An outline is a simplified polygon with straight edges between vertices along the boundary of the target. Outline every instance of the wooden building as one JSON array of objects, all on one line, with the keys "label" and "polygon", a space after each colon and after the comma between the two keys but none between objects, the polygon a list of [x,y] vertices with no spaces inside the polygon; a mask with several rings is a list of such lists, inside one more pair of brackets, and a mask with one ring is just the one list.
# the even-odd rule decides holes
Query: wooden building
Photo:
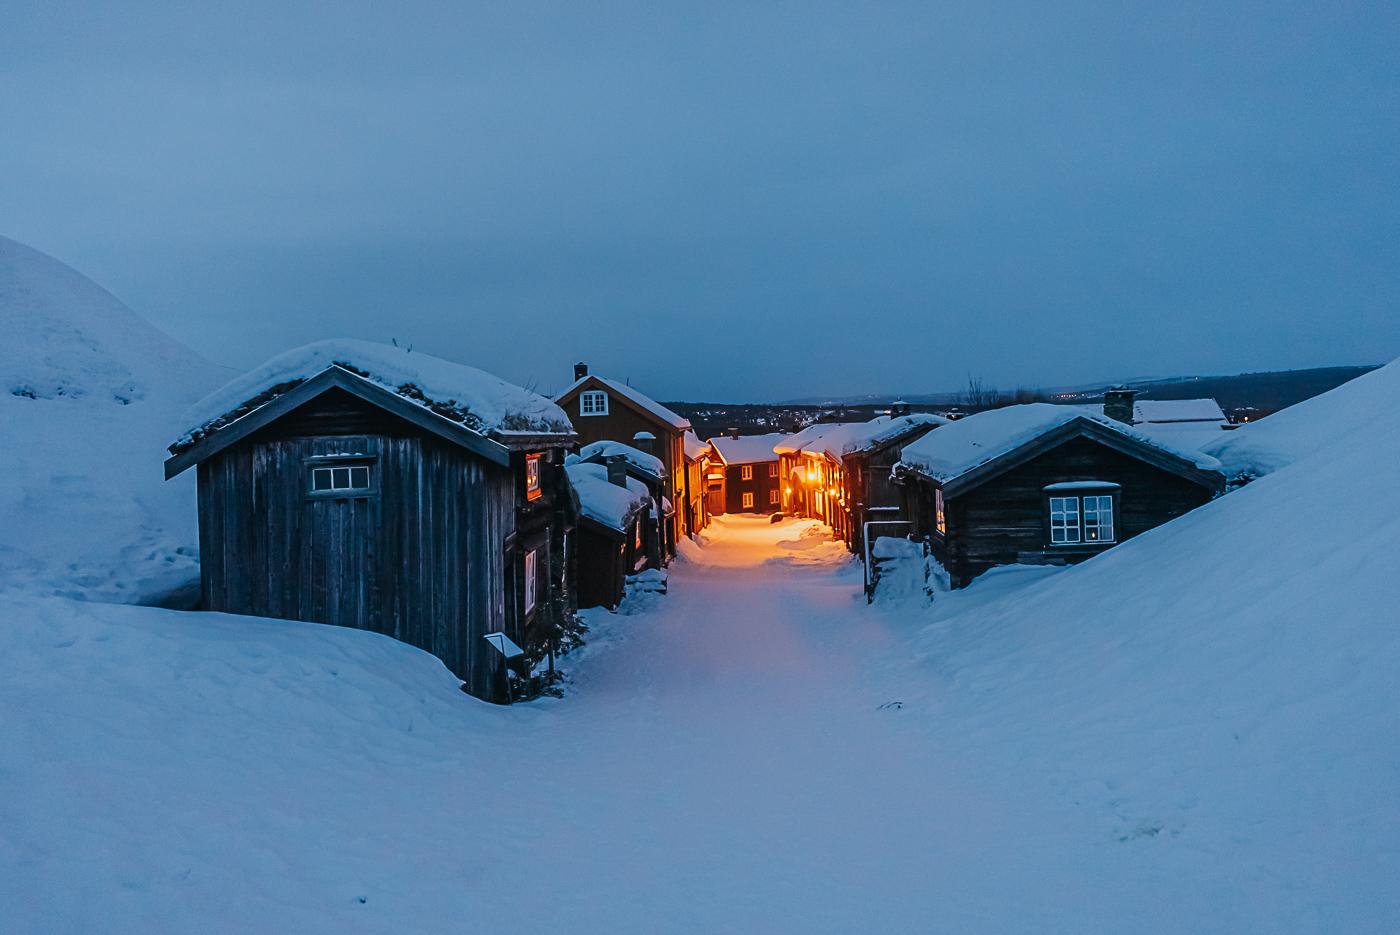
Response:
[{"label": "wooden building", "polygon": [[825,496],[820,494],[826,489],[827,479],[812,456],[804,454],[804,447],[823,433],[845,423],[814,423],[777,441],[773,447],[779,461],[779,479],[782,486],[780,496],[783,512],[796,517],[821,518],[826,514]]},{"label": "wooden building", "polygon": [[587,365],[580,363],[575,366],[574,382],[556,396],[556,401],[572,421],[581,444],[607,440],[635,444],[639,437],[651,436],[655,447],[652,453],[663,462],[667,475],[667,500],[673,508],[665,518],[670,525],[671,542],[688,532],[684,511],[676,508],[685,498],[684,433],[691,428],[690,422],[634,388],[622,382],[589,374]]},{"label": "wooden building", "polygon": [[683,437],[683,449],[685,468],[684,514],[683,518],[687,531],[693,535],[706,527],[709,523],[711,510],[707,494],[712,450],[708,444],[700,440],[693,431],[687,430]]},{"label": "wooden building", "polygon": [[904,488],[916,538],[925,538],[955,587],[964,587],[985,570],[1004,564],[1063,564],[1081,562],[1206,503],[1224,489],[1224,477],[1214,459],[1194,451],[1174,447],[1122,422],[1065,406],[1030,404],[981,413],[938,428],[905,447],[895,477]]},{"label": "wooden building", "polygon": [[565,464],[586,463],[603,465],[618,464],[628,477],[644,486],[651,500],[651,506],[641,523],[641,551],[646,560],[646,567],[664,567],[674,553],[674,540],[670,537],[671,527],[661,519],[670,511],[666,497],[667,478],[663,464],[655,456],[629,445],[612,441],[600,441],[583,446],[577,454],[568,456]]},{"label": "wooden building", "polygon": [[546,653],[570,603],[564,587],[565,541],[573,521],[573,503],[563,472],[563,453],[575,440],[564,412],[547,400],[472,368],[367,341],[326,341],[282,355],[201,402],[194,427],[173,445],[164,469],[168,478],[197,467],[202,603],[207,610],[335,624],[383,633],[435,654],[479,697],[503,702],[507,691],[504,658],[483,637],[500,631],[536,658]]},{"label": "wooden building", "polygon": [[782,510],[782,484],[779,475],[779,459],[772,447],[787,437],[782,433],[743,436],[736,432],[708,440],[714,454],[713,462],[721,479],[711,487],[711,507],[715,513],[772,513]]},{"label": "wooden building", "polygon": [[646,569],[651,564],[646,545],[646,528],[649,522],[655,526],[653,494],[641,481],[629,476],[622,455],[612,455],[599,462],[572,461],[565,469],[580,507],[574,559],[574,580],[578,606],[616,608],[625,595],[626,577]]}]

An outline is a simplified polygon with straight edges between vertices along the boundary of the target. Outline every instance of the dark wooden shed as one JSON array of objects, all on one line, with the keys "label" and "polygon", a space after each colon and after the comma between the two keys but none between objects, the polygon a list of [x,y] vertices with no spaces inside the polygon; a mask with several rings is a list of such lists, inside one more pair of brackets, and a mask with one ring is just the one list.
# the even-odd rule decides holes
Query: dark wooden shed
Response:
[{"label": "dark wooden shed", "polygon": [[[563,450],[575,441],[566,417],[548,401],[468,367],[362,342],[326,342],[301,355],[329,362],[313,376],[305,366],[290,380],[273,362],[222,395],[241,402],[205,421],[171,448],[166,477],[197,467],[203,607],[208,610],[327,623],[383,633],[437,655],[473,695],[496,702],[507,698],[504,661],[483,636],[501,631],[537,659],[548,652],[563,616],[571,612],[565,584],[566,539],[573,524],[573,504],[563,472]],[[459,399],[399,379],[426,366],[437,383],[479,391],[480,406],[505,400],[507,410],[484,418]]]},{"label": "dark wooden shed", "polygon": [[1224,490],[1224,478],[1213,458],[1180,448],[1105,417],[1081,415],[1068,407],[1033,404],[983,413],[943,426],[906,447],[895,473],[908,497],[906,512],[914,524],[915,538],[925,538],[955,587],[963,587],[992,567],[1007,564],[1068,564],[1080,562],[1201,506]]}]

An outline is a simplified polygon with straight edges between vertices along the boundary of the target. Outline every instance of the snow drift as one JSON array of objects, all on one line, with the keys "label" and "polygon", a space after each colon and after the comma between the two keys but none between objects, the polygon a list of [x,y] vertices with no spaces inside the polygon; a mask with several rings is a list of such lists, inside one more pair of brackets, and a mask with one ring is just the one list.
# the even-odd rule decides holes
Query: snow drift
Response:
[{"label": "snow drift", "polygon": [[[1289,908],[1291,929],[1302,931],[1388,931],[1400,924],[1400,809],[1400,578],[1393,565],[1400,550],[1400,407],[1395,406],[1400,365],[1393,364],[1226,441],[1222,455],[1285,468],[1093,559],[990,602],[977,600],[978,589],[935,603],[935,621],[921,637],[922,652],[939,681],[929,700],[936,731],[955,735],[1002,769],[1043,777],[1110,839],[1170,850],[1186,862],[1229,855],[1229,883],[1242,891],[1241,905],[1253,900]],[[1239,931],[1275,928],[1243,911],[1233,922]]]},{"label": "snow drift", "polygon": [[0,238],[0,419],[4,441],[0,451],[0,592],[6,589],[123,601],[140,601],[167,592],[197,576],[193,479],[164,483],[160,464],[179,412],[228,375],[149,324],[99,286],[58,260],[8,239]]}]

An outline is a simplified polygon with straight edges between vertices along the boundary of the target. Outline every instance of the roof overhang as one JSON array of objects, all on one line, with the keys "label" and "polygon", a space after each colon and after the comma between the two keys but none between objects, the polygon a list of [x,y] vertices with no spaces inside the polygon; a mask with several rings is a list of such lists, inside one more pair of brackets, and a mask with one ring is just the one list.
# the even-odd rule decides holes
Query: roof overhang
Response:
[{"label": "roof overhang", "polygon": [[165,478],[171,479],[189,468],[217,454],[332,389],[341,389],[426,431],[501,466],[509,466],[511,451],[529,448],[567,446],[577,438],[572,434],[505,433],[500,441],[455,422],[350,371],[338,366],[333,366],[211,433],[189,448],[164,461]]},{"label": "roof overhang", "polygon": [[1156,446],[1144,442],[1090,419],[1079,417],[1062,424],[1002,455],[941,483],[925,474],[917,465],[904,465],[908,472],[933,482],[942,489],[945,497],[951,498],[967,492],[1075,438],[1084,437],[1218,493],[1224,490],[1225,480],[1222,472],[1200,467],[1188,460]]}]

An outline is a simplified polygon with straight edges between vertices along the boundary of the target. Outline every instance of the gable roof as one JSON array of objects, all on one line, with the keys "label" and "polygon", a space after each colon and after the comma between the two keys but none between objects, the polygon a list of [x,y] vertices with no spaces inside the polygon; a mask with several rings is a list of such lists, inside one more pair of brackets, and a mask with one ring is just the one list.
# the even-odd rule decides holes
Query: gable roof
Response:
[{"label": "gable roof", "polygon": [[707,443],[700,440],[693,430],[686,430],[683,436],[684,457],[691,461],[697,461],[707,456],[711,449]]},{"label": "gable roof", "polygon": [[631,521],[651,506],[651,496],[644,483],[631,477],[625,477],[625,487],[614,484],[607,479],[607,466],[595,463],[573,462],[564,468],[577,497],[582,515],[618,533],[624,533]]},{"label": "gable roof", "polygon": [[709,440],[721,460],[727,465],[735,465],[776,461],[778,457],[773,446],[784,438],[784,432],[741,436],[737,438],[727,435],[717,436]]},{"label": "gable roof", "polygon": [[911,434],[917,431],[948,424],[949,420],[929,413],[918,413],[894,417],[880,416],[867,422],[835,424],[802,446],[803,453],[824,454],[838,461],[847,455],[868,451]]},{"label": "gable roof", "polygon": [[1216,400],[1212,398],[1164,400],[1145,399],[1134,402],[1134,421],[1140,423],[1216,422],[1221,423],[1227,422],[1225,414]]},{"label": "gable roof", "polygon": [[566,414],[550,400],[477,369],[397,347],[356,340],[329,340],[288,351],[236,379],[194,405],[185,421],[189,427],[170,447],[171,456],[164,465],[168,479],[332,389],[341,389],[424,429],[502,465],[509,463],[509,453],[513,448],[568,445],[575,437]]},{"label": "gable roof", "polygon": [[774,445],[774,451],[780,455],[785,454],[792,454],[802,451],[804,447],[818,438],[824,433],[836,429],[841,426],[861,423],[814,423],[790,435]]},{"label": "gable roof", "polygon": [[554,397],[555,402],[561,404],[571,400],[586,388],[602,388],[628,403],[634,408],[676,430],[682,431],[691,428],[691,422],[627,384],[593,374],[589,374],[577,380]]},{"label": "gable roof", "polygon": [[566,463],[602,463],[610,456],[621,455],[629,466],[650,476],[659,481],[665,479],[665,470],[662,460],[633,447],[617,441],[602,440],[582,447],[578,454],[569,456]]},{"label": "gable roof", "polygon": [[1047,450],[1078,436],[1087,437],[1208,487],[1218,489],[1224,484],[1219,461],[1198,451],[1183,448],[1103,416],[1078,411],[1073,407],[1034,403],[983,412],[945,425],[910,444],[902,453],[901,466],[934,479],[949,495],[972,488]]}]

